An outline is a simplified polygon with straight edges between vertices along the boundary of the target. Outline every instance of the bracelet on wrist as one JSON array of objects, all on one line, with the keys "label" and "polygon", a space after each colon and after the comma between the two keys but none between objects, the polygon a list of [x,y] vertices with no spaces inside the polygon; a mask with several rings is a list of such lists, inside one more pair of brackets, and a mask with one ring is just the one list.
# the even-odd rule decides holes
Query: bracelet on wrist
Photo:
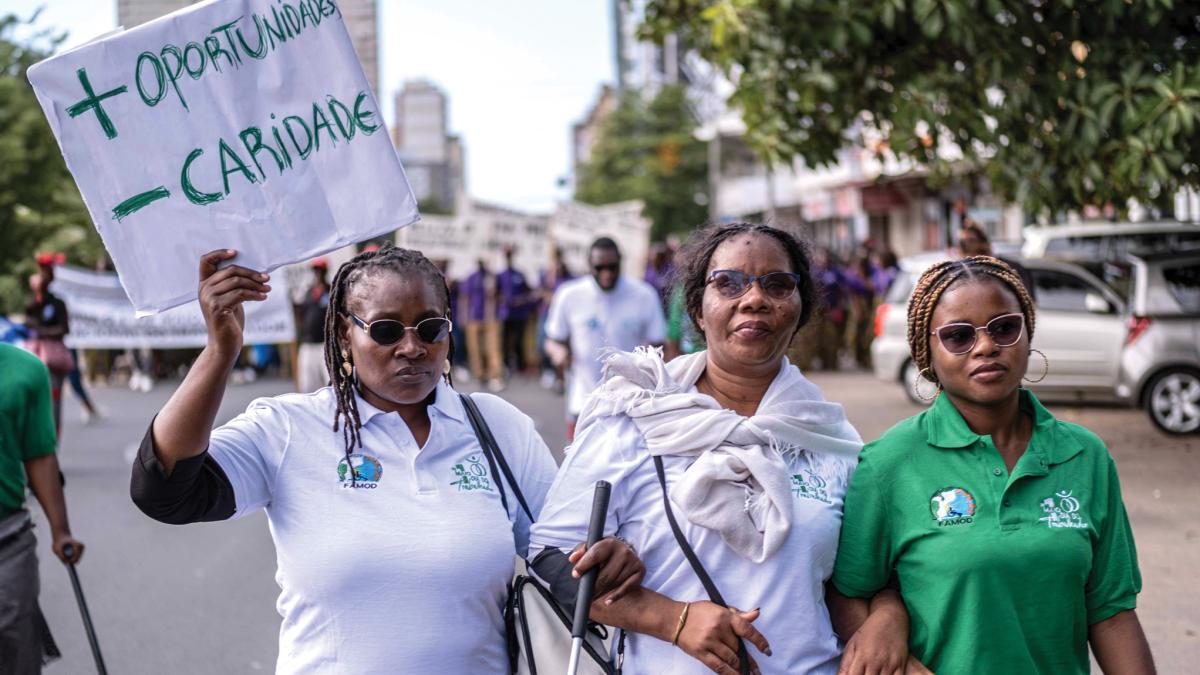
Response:
[{"label": "bracelet on wrist", "polygon": [[684,606],[679,618],[675,632],[671,642],[672,646],[677,646],[678,641],[685,626],[690,608],[691,602],[686,602]]}]

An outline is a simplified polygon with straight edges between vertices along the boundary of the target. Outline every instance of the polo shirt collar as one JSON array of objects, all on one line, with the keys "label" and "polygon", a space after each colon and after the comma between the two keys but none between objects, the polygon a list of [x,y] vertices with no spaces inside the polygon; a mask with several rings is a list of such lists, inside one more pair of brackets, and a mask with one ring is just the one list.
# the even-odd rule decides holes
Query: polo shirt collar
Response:
[{"label": "polo shirt collar", "polygon": [[[443,379],[439,379],[435,392],[436,396],[430,408],[447,417],[460,421],[465,421],[466,417],[464,408],[455,391]],[[361,394],[356,387],[355,392],[357,406],[361,423],[365,428],[377,415],[386,415],[387,413],[368,402]]]},{"label": "polo shirt collar", "polygon": [[[1029,446],[1029,451],[1043,454],[1050,465],[1063,463],[1081,452],[1083,447],[1074,436],[1062,428],[1062,424],[1047,410],[1029,390],[1022,388],[1019,392],[1021,410],[1033,413],[1034,427]],[[924,423],[927,440],[930,445],[945,449],[963,449],[973,446],[982,436],[972,431],[947,396],[939,395],[925,417]]]}]

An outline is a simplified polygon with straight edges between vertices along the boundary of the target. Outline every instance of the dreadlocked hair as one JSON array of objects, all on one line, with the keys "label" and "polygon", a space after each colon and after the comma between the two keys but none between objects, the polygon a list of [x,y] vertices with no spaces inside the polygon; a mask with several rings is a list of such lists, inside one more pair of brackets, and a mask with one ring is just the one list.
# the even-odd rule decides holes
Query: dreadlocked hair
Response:
[{"label": "dreadlocked hair", "polygon": [[[352,286],[365,277],[379,272],[414,273],[422,276],[440,292],[444,308],[444,316],[453,320],[450,314],[450,291],[444,275],[421,251],[399,248],[389,243],[376,250],[362,252],[340,266],[332,281],[325,323],[325,363],[336,396],[337,406],[332,428],[334,432],[341,430],[343,434],[345,459],[354,485],[354,471],[351,462],[352,448],[362,446],[360,435],[361,422],[356,402],[353,359],[348,346],[342,344],[343,327],[350,321],[347,296]],[[453,336],[449,338],[449,355],[454,353]],[[352,368],[348,374],[342,364],[349,363]],[[443,376],[448,384],[453,384],[448,373]]]},{"label": "dreadlocked hair", "polygon": [[981,279],[992,279],[1006,286],[1017,297],[1027,326],[1028,334],[1031,339],[1034,333],[1036,318],[1035,304],[1017,272],[1007,263],[990,256],[975,256],[960,260],[948,261],[936,264],[925,271],[918,280],[909,301],[907,320],[907,338],[911,356],[921,376],[932,382],[937,382],[932,370],[931,337],[932,329],[930,325],[934,311],[943,294],[952,287],[962,282]]}]

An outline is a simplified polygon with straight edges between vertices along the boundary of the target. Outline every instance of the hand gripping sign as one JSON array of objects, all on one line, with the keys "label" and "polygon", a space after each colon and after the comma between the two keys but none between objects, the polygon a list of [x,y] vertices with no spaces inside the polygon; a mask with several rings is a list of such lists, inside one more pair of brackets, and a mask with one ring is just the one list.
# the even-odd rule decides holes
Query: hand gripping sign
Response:
[{"label": "hand gripping sign", "polygon": [[267,271],[404,227],[419,218],[415,201],[334,0],[217,0],[199,4],[47,59],[29,69],[30,80],[124,286],[139,314],[155,313],[197,298],[197,261],[203,253],[220,248],[237,249],[239,265]]}]

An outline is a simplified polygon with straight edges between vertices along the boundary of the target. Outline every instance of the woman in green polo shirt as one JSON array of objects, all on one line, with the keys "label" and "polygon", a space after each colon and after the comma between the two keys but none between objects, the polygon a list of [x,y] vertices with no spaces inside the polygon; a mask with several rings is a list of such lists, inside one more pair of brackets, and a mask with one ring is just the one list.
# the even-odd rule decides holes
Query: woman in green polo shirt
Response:
[{"label": "woman in green polo shirt", "polygon": [[[940,393],[929,410],[904,421],[864,448],[847,494],[834,583],[847,596],[868,599],[895,579],[910,614],[910,652],[937,673],[1088,673],[1088,644],[1105,673],[1153,673],[1153,659],[1134,609],[1141,582],[1134,545],[1113,460],[1100,439],[1080,426],[1056,420],[1021,383],[1029,363],[1036,307],[1018,276],[1007,264],[986,255],[935,265],[920,277],[908,307],[908,339],[912,356],[923,377],[937,385]],[[1044,355],[1035,360],[1034,373],[1040,373]]]}]

